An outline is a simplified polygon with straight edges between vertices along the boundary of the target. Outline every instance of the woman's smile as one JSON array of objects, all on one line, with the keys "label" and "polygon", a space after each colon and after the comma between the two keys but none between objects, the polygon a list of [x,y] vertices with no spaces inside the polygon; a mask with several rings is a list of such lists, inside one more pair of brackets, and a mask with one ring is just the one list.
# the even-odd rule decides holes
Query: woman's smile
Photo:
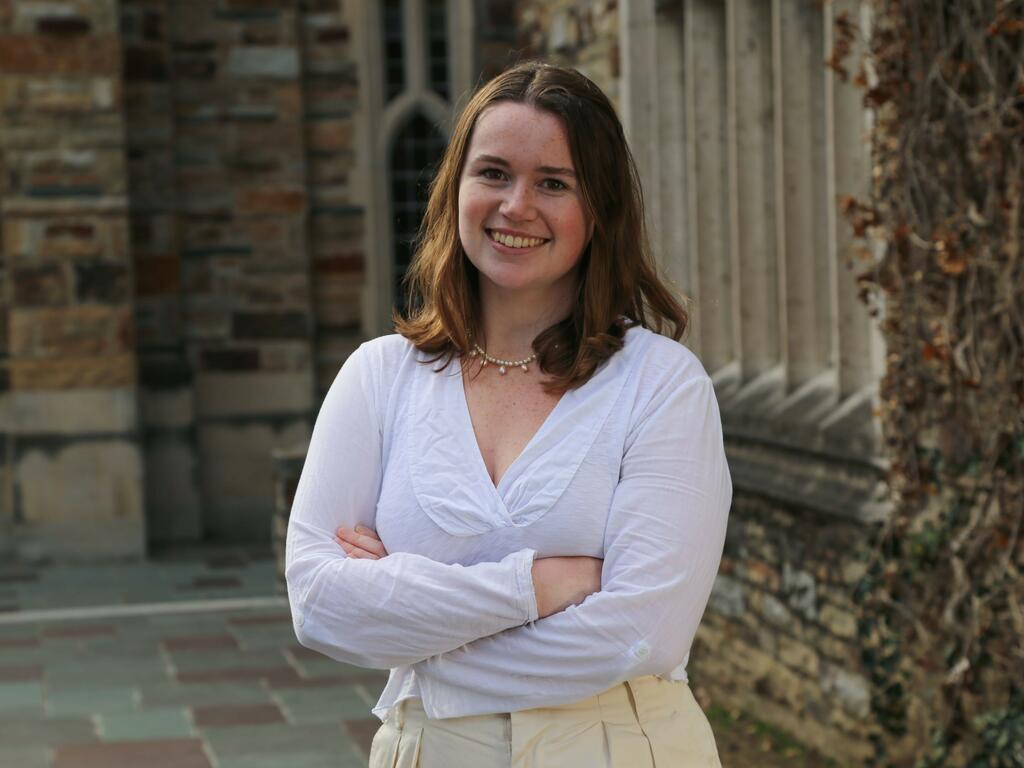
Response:
[{"label": "woman's smile", "polygon": [[537,248],[548,243],[550,238],[538,237],[503,229],[484,229],[493,247],[503,253],[517,254],[531,252]]}]

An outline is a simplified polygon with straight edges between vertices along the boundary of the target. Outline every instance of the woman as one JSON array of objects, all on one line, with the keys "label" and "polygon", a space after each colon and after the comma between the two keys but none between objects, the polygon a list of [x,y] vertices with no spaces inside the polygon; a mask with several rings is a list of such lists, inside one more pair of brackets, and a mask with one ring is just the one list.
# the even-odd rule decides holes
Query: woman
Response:
[{"label": "woman", "polygon": [[615,766],[623,768],[719,765],[713,736],[686,683],[685,661],[720,561],[731,491],[713,385],[695,357],[679,343],[687,314],[659,280],[648,253],[639,181],[618,120],[604,93],[576,71],[530,62],[501,74],[476,93],[459,120],[433,186],[410,281],[417,298],[411,318],[397,321],[398,334],[363,343],[344,365],[321,408],[291,513],[286,572],[296,633],[302,644],[343,662],[392,671],[374,712],[384,721],[373,742],[370,766]]}]

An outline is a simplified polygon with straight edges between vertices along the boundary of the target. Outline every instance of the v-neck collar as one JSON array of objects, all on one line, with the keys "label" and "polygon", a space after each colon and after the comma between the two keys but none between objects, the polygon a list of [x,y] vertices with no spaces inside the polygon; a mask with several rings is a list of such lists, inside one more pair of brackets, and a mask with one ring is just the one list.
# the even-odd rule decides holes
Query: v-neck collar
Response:
[{"label": "v-neck collar", "polygon": [[409,402],[409,471],[416,498],[424,512],[440,527],[453,536],[475,536],[503,527],[528,525],[540,518],[556,503],[570,483],[609,416],[631,372],[630,360],[636,358],[623,349],[604,362],[585,385],[564,394],[495,486],[488,473],[472,425],[460,367],[452,367],[436,373],[430,365],[420,365],[413,380]]},{"label": "v-neck collar", "polygon": [[506,480],[520,464],[527,462],[532,447],[537,443],[545,429],[556,417],[556,413],[563,403],[575,390],[564,393],[520,452],[504,471],[497,483],[494,483],[487,468],[472,420],[472,415],[469,408],[468,397],[465,387],[465,375],[462,370],[460,361],[456,360],[452,362],[459,365],[459,375],[451,378],[456,379],[454,396],[458,402],[454,409],[460,412],[462,436],[466,438],[468,452],[475,453],[477,469],[495,489],[499,497],[503,497],[503,488],[507,485]]}]

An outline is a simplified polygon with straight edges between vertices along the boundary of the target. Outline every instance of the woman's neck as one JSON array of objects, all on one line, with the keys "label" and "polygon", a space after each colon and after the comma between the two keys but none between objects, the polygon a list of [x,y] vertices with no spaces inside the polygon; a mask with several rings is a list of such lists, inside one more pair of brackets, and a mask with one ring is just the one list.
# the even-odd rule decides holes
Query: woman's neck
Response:
[{"label": "woman's neck", "polygon": [[522,291],[507,291],[494,286],[481,286],[481,311],[482,337],[476,341],[490,356],[508,359],[518,359],[532,355],[532,342],[541,332],[565,318],[571,313],[576,294],[576,285],[569,285],[553,294],[551,290],[526,296]]}]

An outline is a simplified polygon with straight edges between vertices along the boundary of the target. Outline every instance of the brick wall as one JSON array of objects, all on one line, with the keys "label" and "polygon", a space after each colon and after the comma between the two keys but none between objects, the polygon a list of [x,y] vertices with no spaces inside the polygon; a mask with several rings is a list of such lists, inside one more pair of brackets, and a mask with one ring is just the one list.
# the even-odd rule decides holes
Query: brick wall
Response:
[{"label": "brick wall", "polygon": [[0,2],[0,216],[2,235],[4,346],[2,426],[8,462],[4,515],[19,529],[25,548],[76,551],[82,546],[101,553],[140,553],[143,546],[142,458],[137,437],[136,364],[123,105],[122,52],[118,29],[119,3],[115,0],[40,2]]}]

